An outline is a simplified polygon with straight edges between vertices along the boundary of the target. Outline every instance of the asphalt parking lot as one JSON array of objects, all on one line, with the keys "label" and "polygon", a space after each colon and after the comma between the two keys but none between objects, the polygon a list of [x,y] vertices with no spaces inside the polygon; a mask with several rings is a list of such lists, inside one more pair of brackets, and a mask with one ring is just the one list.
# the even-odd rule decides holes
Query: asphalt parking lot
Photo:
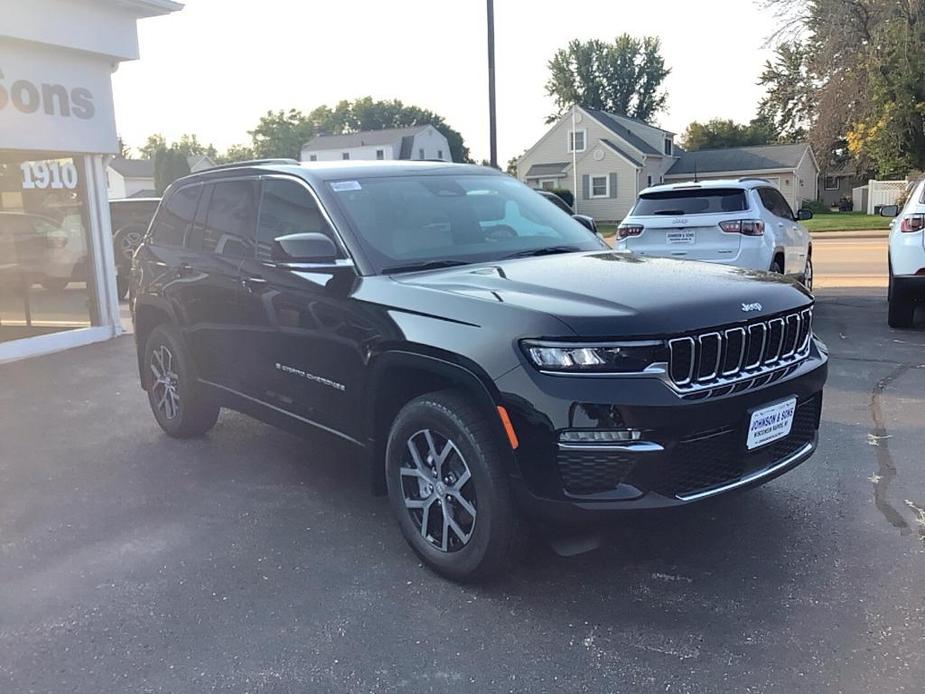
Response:
[{"label": "asphalt parking lot", "polygon": [[[921,692],[925,671],[925,329],[892,332],[886,325],[885,290],[843,278],[819,290],[816,330],[832,351],[820,450],[808,463],[763,488],[668,514],[629,517],[611,528],[602,549],[566,560],[536,542],[523,566],[507,579],[484,587],[459,587],[427,573],[403,542],[382,498],[370,498],[362,471],[344,452],[300,440],[228,411],[208,438],[180,443],[161,435],[138,388],[131,337],[0,368],[0,692],[238,692],[395,691]],[[817,245],[817,266],[837,262]],[[863,267],[838,274],[877,275]]]}]

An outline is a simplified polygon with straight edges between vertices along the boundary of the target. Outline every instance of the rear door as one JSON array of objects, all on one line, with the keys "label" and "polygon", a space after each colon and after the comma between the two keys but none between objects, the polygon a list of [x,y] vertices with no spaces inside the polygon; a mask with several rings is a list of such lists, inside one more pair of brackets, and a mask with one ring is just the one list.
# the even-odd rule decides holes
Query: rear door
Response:
[{"label": "rear door", "polygon": [[804,271],[808,247],[803,234],[798,225],[791,207],[779,190],[771,187],[761,187],[756,190],[763,206],[773,217],[774,234],[777,240],[777,245],[783,248],[785,260],[784,273],[789,274],[798,274]]},{"label": "rear door", "polygon": [[179,277],[174,284],[173,291],[178,297],[186,329],[186,337],[200,377],[213,383],[237,390],[242,382],[240,355],[240,341],[249,328],[246,313],[246,293],[241,283],[239,269],[244,259],[253,256],[255,246],[259,185],[256,178],[241,178],[208,183],[204,187],[198,213],[186,239],[184,260],[178,268]]},{"label": "rear door", "polygon": [[631,214],[632,222],[643,225],[644,229],[640,236],[628,238],[627,248],[642,255],[647,255],[718,262],[733,262],[740,252],[741,234],[724,232],[719,226],[721,222],[747,218],[748,201],[744,190],[739,188],[710,188],[691,186],[677,189],[655,191],[642,195]]}]

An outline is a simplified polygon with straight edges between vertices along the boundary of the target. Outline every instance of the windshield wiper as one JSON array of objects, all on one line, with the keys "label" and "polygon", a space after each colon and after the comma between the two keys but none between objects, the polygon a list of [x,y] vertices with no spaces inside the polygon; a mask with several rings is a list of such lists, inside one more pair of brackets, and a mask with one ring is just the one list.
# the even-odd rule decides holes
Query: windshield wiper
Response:
[{"label": "windshield wiper", "polygon": [[422,271],[452,267],[471,264],[469,262],[458,260],[435,260],[386,268],[382,270],[382,274],[395,274],[407,272]]},{"label": "windshield wiper", "polygon": [[506,259],[524,257],[532,257],[557,254],[568,253],[582,250],[576,246],[564,245],[559,245],[521,251],[504,257]]}]

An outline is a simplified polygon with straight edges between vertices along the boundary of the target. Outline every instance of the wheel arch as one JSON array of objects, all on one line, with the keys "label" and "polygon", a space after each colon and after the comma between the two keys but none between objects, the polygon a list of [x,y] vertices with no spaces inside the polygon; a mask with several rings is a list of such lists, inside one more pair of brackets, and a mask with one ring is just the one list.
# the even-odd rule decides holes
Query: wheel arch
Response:
[{"label": "wheel arch", "polygon": [[151,333],[158,325],[167,324],[175,325],[176,323],[172,312],[167,304],[153,301],[137,301],[134,310],[134,329],[136,345],[136,351],[140,383],[142,388],[146,390],[146,380],[144,372],[144,348]]},{"label": "wheel arch", "polygon": [[[416,397],[427,393],[450,389],[459,390],[471,398],[478,408],[484,411],[496,425],[498,435],[507,438],[496,408],[501,400],[492,380],[478,365],[458,361],[457,355],[418,352],[413,350],[400,349],[386,352],[376,357],[371,364],[364,415],[367,423],[367,436],[372,489],[375,494],[385,494],[385,470],[384,461],[389,429],[395,417],[405,404]],[[513,470],[513,455],[506,463],[510,465],[509,470]]]}]

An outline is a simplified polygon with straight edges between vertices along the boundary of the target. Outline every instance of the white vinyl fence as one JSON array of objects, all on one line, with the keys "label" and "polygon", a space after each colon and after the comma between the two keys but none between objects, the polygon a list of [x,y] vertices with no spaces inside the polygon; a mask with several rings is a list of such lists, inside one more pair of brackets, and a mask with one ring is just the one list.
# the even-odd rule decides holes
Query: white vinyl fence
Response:
[{"label": "white vinyl fence", "polygon": [[[867,214],[874,215],[876,207],[896,204],[906,189],[908,183],[904,180],[884,181],[869,180],[868,185]],[[859,211],[858,206],[854,210]]]}]

